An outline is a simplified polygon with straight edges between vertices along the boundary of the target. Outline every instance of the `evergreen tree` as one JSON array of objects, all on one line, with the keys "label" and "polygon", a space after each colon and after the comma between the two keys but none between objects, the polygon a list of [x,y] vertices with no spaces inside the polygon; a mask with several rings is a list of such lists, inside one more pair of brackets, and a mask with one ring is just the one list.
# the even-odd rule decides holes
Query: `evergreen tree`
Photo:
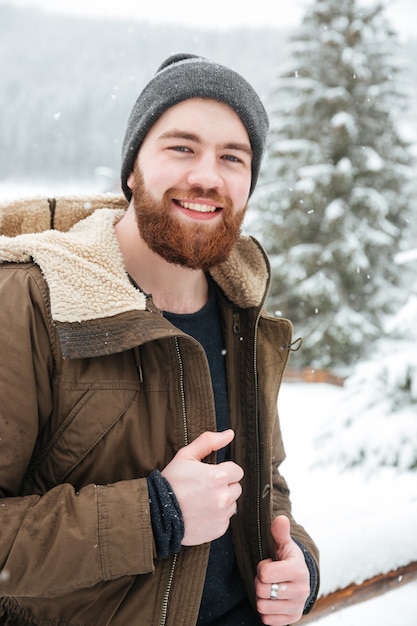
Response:
[{"label": "evergreen tree", "polygon": [[314,0],[307,10],[301,25],[289,42],[289,58],[272,87],[268,107],[271,119],[271,135],[258,192],[254,199],[257,209],[259,233],[272,259],[273,275],[269,304],[276,312],[293,320],[296,329],[305,339],[299,364],[318,366],[343,366],[353,363],[381,333],[384,316],[398,300],[397,289],[400,285],[400,270],[393,262],[393,256],[399,249],[407,224],[411,152],[396,128],[397,118],[405,99],[399,79],[401,75],[397,61],[397,39],[384,18],[384,6],[358,7],[355,0]]},{"label": "evergreen tree", "polygon": [[348,378],[341,396],[337,419],[332,421],[320,438],[322,448],[318,455],[322,464],[332,463],[345,470],[358,465],[373,473],[380,467],[395,467],[399,470],[417,470],[417,330],[416,326],[417,312],[417,283],[415,279],[417,264],[417,249],[397,255],[397,261],[409,277],[410,292],[396,314],[388,318],[385,325],[385,336],[379,340],[369,358],[359,363]]}]

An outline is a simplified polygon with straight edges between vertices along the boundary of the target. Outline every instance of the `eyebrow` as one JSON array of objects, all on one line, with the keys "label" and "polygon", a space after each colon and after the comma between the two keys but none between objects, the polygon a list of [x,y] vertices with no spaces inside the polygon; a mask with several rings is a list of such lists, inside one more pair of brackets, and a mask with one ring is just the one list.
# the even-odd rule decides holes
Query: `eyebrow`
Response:
[{"label": "eyebrow", "polygon": [[[159,140],[170,139],[182,139],[192,141],[198,144],[202,144],[201,138],[196,134],[181,130],[173,129],[174,130],[167,131],[163,133],[159,136]],[[241,151],[252,157],[253,153],[251,148],[249,144],[236,142],[230,142],[220,145],[222,149]]]}]

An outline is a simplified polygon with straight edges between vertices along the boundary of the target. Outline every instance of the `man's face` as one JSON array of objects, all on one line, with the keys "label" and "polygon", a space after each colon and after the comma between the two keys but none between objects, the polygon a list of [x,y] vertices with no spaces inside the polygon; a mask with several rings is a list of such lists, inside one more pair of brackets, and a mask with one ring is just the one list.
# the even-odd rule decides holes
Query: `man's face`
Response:
[{"label": "man's face", "polygon": [[127,181],[131,189],[140,234],[150,248],[167,261],[194,269],[207,269],[225,260],[228,256],[239,235],[247,204],[251,180],[251,166],[252,156],[249,139],[246,130],[237,114],[225,104],[206,99],[190,99],[168,109],[149,131],[141,147],[134,170]]}]

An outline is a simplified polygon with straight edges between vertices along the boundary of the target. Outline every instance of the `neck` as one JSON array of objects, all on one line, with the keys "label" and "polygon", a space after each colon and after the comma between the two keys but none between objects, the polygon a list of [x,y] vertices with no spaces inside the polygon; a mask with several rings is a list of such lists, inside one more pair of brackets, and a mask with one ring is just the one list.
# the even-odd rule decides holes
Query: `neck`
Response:
[{"label": "neck", "polygon": [[208,299],[208,286],[206,277],[202,270],[193,270],[169,263],[150,249],[141,236],[135,218],[133,205],[131,204],[123,218],[116,224],[115,229],[123,258],[126,271],[135,281],[145,293],[152,294],[153,301],[159,309],[175,313],[193,313],[201,309],[206,303]]}]

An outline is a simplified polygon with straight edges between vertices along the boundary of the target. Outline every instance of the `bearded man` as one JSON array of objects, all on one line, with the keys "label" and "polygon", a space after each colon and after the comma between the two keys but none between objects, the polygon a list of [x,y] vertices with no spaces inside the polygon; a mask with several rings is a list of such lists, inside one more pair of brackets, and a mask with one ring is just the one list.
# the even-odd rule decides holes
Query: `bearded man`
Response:
[{"label": "bearded man", "polygon": [[318,590],[318,551],[306,531],[292,518],[288,487],[277,469],[285,456],[277,412],[277,394],[293,343],[291,322],[269,316],[264,308],[270,280],[269,262],[259,243],[240,233],[248,202],[256,184],[268,130],[268,117],[258,95],[242,76],[228,68],[193,54],[176,54],[165,61],[137,99],[129,119],[122,154],[122,187],[128,207],[101,207],[83,219],[73,216],[91,209],[85,203],[65,219],[78,223],[36,234],[2,237],[0,244],[0,346],[1,434],[0,491],[2,498],[0,565],[0,617],[4,625],[216,626],[287,625],[312,609]]}]

